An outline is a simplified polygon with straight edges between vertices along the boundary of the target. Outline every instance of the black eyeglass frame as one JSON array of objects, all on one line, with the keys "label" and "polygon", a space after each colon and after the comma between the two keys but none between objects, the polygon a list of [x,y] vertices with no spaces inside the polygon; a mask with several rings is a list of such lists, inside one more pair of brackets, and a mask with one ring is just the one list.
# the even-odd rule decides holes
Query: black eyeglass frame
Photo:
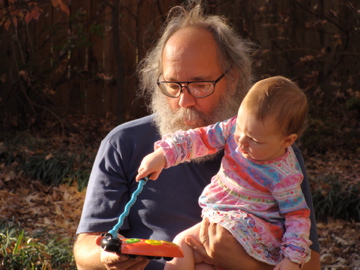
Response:
[{"label": "black eyeglass frame", "polygon": [[[216,84],[227,74],[228,70],[227,70],[218,78],[214,81],[186,81],[182,82],[168,81],[159,81],[158,79],[157,84],[158,86],[164,95],[171,98],[176,98],[180,97],[181,93],[183,92],[183,88],[185,87],[190,95],[191,95],[196,98],[204,98],[209,96],[213,94],[214,93]],[[192,94],[190,89],[188,87],[189,83],[190,85],[192,83],[212,83],[214,87],[212,92],[204,96],[199,97]],[[168,93],[169,92],[164,91],[160,85],[160,84],[164,84],[167,83],[172,83],[176,84],[180,86],[180,90],[177,96],[173,96]],[[160,74],[159,77],[160,79],[160,76],[163,74]],[[185,85],[182,84],[187,84]]]}]

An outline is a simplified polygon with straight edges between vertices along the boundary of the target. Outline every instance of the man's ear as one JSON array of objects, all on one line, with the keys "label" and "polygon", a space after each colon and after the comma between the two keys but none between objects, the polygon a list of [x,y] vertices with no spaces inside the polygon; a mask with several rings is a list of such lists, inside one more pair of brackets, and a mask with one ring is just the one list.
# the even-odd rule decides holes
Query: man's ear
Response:
[{"label": "man's ear", "polygon": [[296,135],[298,134],[291,134],[287,136],[284,140],[284,147],[286,148],[293,144],[296,140],[298,136]]}]

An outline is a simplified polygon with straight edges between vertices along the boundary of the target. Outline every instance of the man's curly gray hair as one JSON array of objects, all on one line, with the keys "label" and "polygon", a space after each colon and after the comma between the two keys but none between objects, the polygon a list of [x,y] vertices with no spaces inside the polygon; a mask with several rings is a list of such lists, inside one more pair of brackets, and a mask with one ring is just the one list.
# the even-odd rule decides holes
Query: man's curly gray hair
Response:
[{"label": "man's curly gray hair", "polygon": [[[248,42],[241,38],[231,26],[227,22],[225,18],[214,15],[205,15],[200,4],[196,4],[193,8],[189,4],[188,8],[181,6],[173,7],[169,12],[167,20],[163,29],[161,37],[155,46],[139,64],[138,68],[139,80],[139,95],[144,98],[150,107],[150,111],[154,112],[150,104],[153,98],[154,92],[158,90],[157,80],[162,71],[161,59],[163,50],[166,43],[173,34],[180,29],[188,27],[199,27],[207,30],[211,32],[218,46],[220,61],[224,71],[231,69],[226,76],[231,85],[235,85],[235,89],[228,89],[227,94],[231,95],[235,98],[235,102],[239,104],[250,87],[252,80],[251,62],[249,56],[250,47]],[[234,115],[236,111],[234,107]]]}]

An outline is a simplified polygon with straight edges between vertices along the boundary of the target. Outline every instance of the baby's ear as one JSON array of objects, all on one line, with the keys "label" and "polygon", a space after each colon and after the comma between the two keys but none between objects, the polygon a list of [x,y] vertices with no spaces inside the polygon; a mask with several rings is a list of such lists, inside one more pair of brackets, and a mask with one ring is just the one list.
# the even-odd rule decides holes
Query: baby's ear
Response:
[{"label": "baby's ear", "polygon": [[284,146],[285,148],[288,147],[293,144],[296,140],[298,136],[296,135],[298,134],[291,134],[287,136],[284,140]]}]

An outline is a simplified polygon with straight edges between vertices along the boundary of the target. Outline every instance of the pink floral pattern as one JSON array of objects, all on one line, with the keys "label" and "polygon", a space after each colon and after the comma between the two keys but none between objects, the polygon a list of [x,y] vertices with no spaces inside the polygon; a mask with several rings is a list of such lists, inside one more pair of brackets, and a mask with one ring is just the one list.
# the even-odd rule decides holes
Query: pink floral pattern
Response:
[{"label": "pink floral pattern", "polygon": [[310,243],[309,236],[310,226],[309,211],[300,186],[303,176],[295,155],[291,147],[288,148],[286,154],[274,160],[263,162],[247,159],[238,151],[233,136],[236,121],[236,117],[207,127],[186,131],[179,131],[171,135],[165,135],[162,140],[155,143],[155,148],[161,147],[165,154],[168,168],[200,156],[211,154],[224,149],[224,155],[219,172],[212,178],[211,182],[204,190],[198,201],[203,210],[203,217],[208,217],[211,222],[216,222],[229,230],[249,254],[258,260],[274,265],[280,262],[284,256],[297,263],[303,264],[310,259]]}]

